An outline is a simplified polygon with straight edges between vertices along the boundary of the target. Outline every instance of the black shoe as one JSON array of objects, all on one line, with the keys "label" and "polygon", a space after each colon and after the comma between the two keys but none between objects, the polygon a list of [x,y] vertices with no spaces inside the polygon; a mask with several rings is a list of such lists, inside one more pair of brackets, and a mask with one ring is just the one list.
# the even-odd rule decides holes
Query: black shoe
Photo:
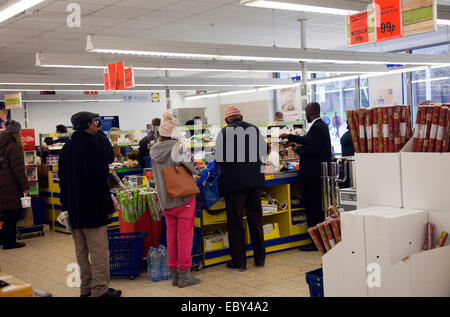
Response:
[{"label": "black shoe", "polygon": [[255,267],[264,267],[265,265],[265,261],[263,260],[261,261],[255,261]]},{"label": "black shoe", "polygon": [[89,294],[84,294],[80,295],[81,298],[90,297],[91,295],[91,293],[87,293]]},{"label": "black shoe", "polygon": [[25,243],[21,243],[17,242],[16,243],[9,245],[3,245],[3,249],[5,250],[9,249],[13,249],[25,247]]},{"label": "black shoe", "polygon": [[122,293],[122,291],[120,290],[116,290],[112,288],[109,288],[107,292],[106,292],[102,295],[99,297],[120,297]]},{"label": "black shoe", "polygon": [[306,252],[314,251],[318,251],[317,247],[313,244],[307,244],[309,245],[304,245],[299,247],[300,250],[303,251],[308,251]]},{"label": "black shoe", "polygon": [[231,262],[228,262],[227,265],[227,267],[238,271],[245,271],[246,269],[246,265],[236,265]]}]

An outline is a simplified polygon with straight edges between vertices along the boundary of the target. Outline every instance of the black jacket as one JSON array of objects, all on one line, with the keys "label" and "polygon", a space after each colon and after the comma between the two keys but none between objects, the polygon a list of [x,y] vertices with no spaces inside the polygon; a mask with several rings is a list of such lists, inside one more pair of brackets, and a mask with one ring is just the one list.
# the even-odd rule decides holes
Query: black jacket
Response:
[{"label": "black jacket", "polygon": [[[114,162],[114,152],[113,147],[107,136],[104,132],[100,131],[98,133],[94,135],[101,149],[101,152],[106,163],[108,165]],[[109,167],[107,170],[109,174]]]},{"label": "black jacket", "polygon": [[97,141],[95,136],[85,131],[76,131],[69,142],[65,144],[61,152],[59,159],[60,198],[63,210],[69,211],[69,221],[73,229],[86,228],[94,228],[104,226],[108,224],[107,215],[115,212],[108,185],[108,176],[105,172],[107,165],[100,145]]},{"label": "black jacket", "polygon": [[5,210],[12,210],[21,209],[21,203],[20,198],[23,197],[23,192],[30,188],[25,172],[23,148],[19,145],[11,134],[4,132],[0,132],[0,211]]},{"label": "black jacket", "polygon": [[294,135],[289,135],[289,141],[294,142],[301,145],[301,146],[296,147],[295,151],[300,157],[300,179],[303,184],[321,184],[321,162],[330,162],[332,157],[330,134],[327,126],[320,118],[311,126],[306,136],[303,137]]},{"label": "black jacket", "polygon": [[[253,125],[241,120],[236,120],[229,125],[221,130],[218,135],[216,141],[216,146],[215,161],[220,165],[219,189],[222,196],[232,193],[260,187],[264,187],[265,179],[262,167],[262,156],[267,156],[267,145],[258,128]],[[250,143],[250,136],[246,135],[241,141],[244,147],[238,152],[238,136],[234,135],[234,148],[231,149],[227,148],[226,140],[228,133],[238,133],[237,127],[253,134],[253,139]],[[260,156],[259,153],[260,148],[262,152]],[[243,157],[239,159],[238,155]]]},{"label": "black jacket", "polygon": [[146,136],[140,140],[139,145],[138,154],[137,159],[139,163],[142,168],[145,168],[145,162],[144,158],[150,156],[150,148],[149,146],[151,139],[149,136]]},{"label": "black jacket", "polygon": [[354,150],[354,146],[351,134],[352,133],[348,130],[340,139],[340,141],[342,149],[342,156],[353,156],[355,151]]}]

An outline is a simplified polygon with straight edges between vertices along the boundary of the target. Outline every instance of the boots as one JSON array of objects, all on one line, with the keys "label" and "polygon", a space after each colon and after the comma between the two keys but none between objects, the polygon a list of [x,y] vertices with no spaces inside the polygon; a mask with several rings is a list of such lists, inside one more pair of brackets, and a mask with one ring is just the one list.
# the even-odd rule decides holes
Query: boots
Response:
[{"label": "boots", "polygon": [[174,286],[178,286],[178,282],[179,278],[178,276],[178,272],[176,268],[169,268],[170,274],[171,272],[172,280],[172,285]]},{"label": "boots", "polygon": [[182,288],[198,284],[201,282],[198,278],[193,277],[190,273],[190,270],[178,270],[178,287]]}]

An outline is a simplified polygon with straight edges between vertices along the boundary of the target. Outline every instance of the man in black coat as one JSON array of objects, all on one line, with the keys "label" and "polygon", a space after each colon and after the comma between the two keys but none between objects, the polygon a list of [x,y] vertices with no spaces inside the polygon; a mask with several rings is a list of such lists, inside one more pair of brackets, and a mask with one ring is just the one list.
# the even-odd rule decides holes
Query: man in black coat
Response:
[{"label": "man in black coat", "polygon": [[[299,171],[300,181],[303,186],[305,205],[305,210],[307,218],[308,227],[312,227],[324,221],[324,212],[322,208],[321,162],[330,162],[332,157],[330,134],[327,126],[320,117],[320,104],[313,102],[308,104],[305,110],[307,120],[311,125],[309,130],[306,136],[300,136],[289,134],[282,134],[281,138],[286,138],[291,142],[298,144],[294,146],[294,150],[300,157],[300,167]],[[317,250],[313,244],[308,245],[299,248],[304,251],[313,251]]]},{"label": "man in black coat", "polygon": [[63,209],[68,211],[70,224],[75,245],[77,260],[80,266],[81,292],[81,297],[117,297],[121,296],[121,291],[109,288],[110,276],[109,251],[107,229],[107,225],[114,212],[114,207],[108,185],[108,175],[104,172],[107,165],[100,145],[96,139],[97,127],[95,119],[100,115],[88,112],[80,112],[72,116],[71,120],[75,130],[70,141],[65,144],[61,151],[59,162],[60,198]]},{"label": "man in black coat", "polygon": [[230,105],[225,114],[225,120],[228,125],[217,135],[215,159],[220,167],[219,186],[221,194],[226,199],[227,228],[232,261],[226,265],[235,270],[244,271],[246,267],[246,253],[245,232],[243,224],[243,215],[245,207],[254,255],[255,266],[263,267],[265,263],[265,254],[264,235],[262,225],[262,214],[261,195],[265,180],[262,168],[262,157],[267,155],[267,145],[258,128],[244,121],[240,110]]}]

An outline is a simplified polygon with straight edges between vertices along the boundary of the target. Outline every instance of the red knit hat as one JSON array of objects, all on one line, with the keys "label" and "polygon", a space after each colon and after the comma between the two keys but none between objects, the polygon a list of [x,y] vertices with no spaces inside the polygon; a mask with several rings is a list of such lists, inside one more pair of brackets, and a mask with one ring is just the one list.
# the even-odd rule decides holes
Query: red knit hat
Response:
[{"label": "red knit hat", "polygon": [[230,117],[228,116],[238,115],[242,115],[240,109],[236,108],[236,107],[232,105],[230,106],[229,106],[227,110],[225,112],[225,118]]}]

